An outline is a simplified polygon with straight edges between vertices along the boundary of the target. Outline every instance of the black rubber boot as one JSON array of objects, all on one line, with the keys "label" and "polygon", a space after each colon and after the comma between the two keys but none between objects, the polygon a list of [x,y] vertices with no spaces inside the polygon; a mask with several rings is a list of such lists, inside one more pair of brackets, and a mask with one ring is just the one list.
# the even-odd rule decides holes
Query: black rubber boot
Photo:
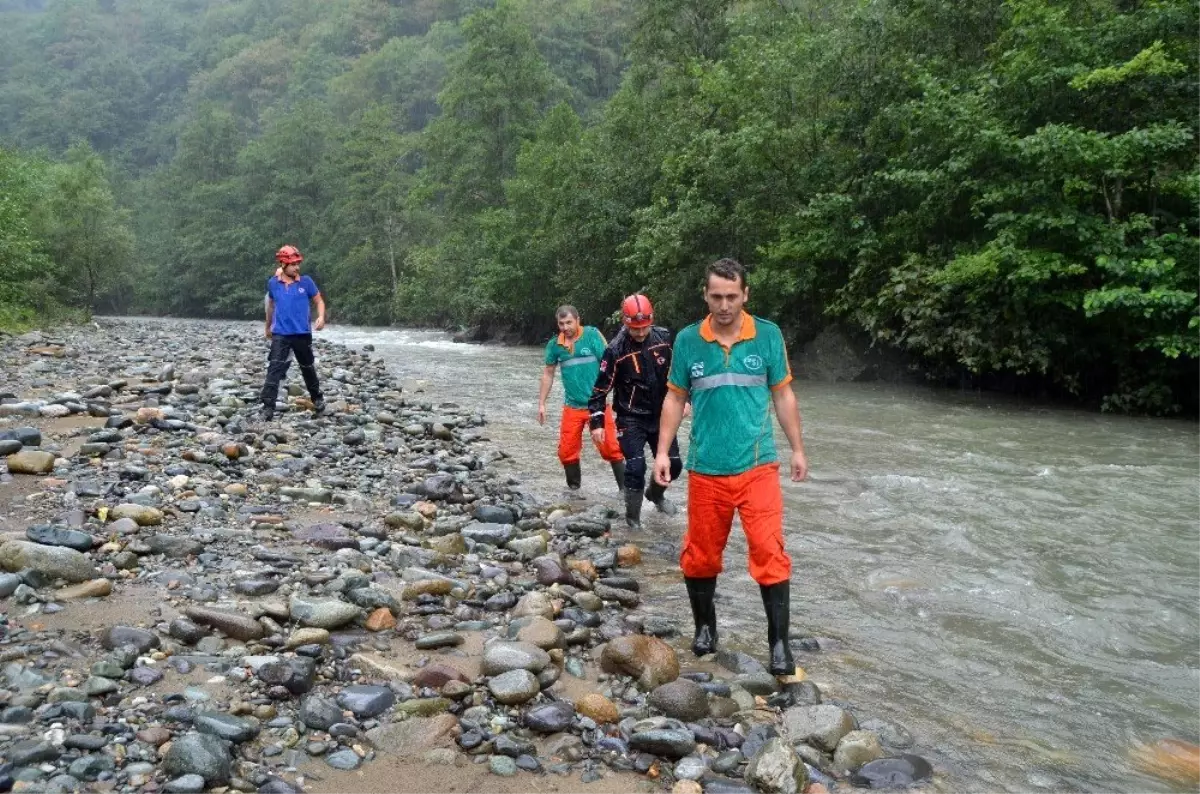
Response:
[{"label": "black rubber boot", "polygon": [[665,497],[666,488],[660,485],[656,482],[652,482],[647,489],[644,496],[655,505],[657,510],[667,515],[676,515],[677,509],[673,503]]},{"label": "black rubber boot", "polygon": [[581,469],[579,461],[572,463],[564,464],[564,470],[568,488],[572,490],[578,490],[581,486]]},{"label": "black rubber boot", "polygon": [[692,648],[694,654],[699,657],[716,652],[717,643],[716,614],[714,600],[717,577],[707,578],[684,578],[695,623],[695,633]]},{"label": "black rubber boot", "polygon": [[610,464],[616,482],[618,486],[618,491],[623,492],[625,487],[624,483],[625,475],[625,462],[623,461],[617,461]]},{"label": "black rubber boot", "polygon": [[767,619],[770,661],[768,667],[769,672],[774,675],[794,675],[795,666],[789,645],[790,593],[790,581],[785,581],[766,586],[760,585],[760,589]]},{"label": "black rubber boot", "polygon": [[626,508],[625,517],[627,526],[631,529],[640,529],[641,526],[640,519],[643,496],[640,489],[634,488],[625,490],[625,504]]}]

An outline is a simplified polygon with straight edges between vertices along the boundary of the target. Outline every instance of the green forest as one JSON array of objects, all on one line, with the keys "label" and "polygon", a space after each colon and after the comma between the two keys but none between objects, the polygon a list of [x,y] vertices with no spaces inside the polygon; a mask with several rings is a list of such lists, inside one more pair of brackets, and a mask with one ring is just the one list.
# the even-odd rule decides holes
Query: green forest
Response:
[{"label": "green forest", "polygon": [[674,325],[699,316],[702,266],[725,255],[749,267],[753,310],[780,323],[794,346],[833,324],[904,357],[940,382],[1007,383],[1112,412],[1196,413],[1200,347],[1197,3],[1192,0],[97,0],[0,0],[0,327],[21,328],[96,312],[244,318],[261,316],[263,285],[280,244],[298,245],[337,322],[468,328],[532,340],[550,335],[555,305],[572,302],[593,322],[611,316],[623,295],[641,289],[654,298],[660,323]]}]

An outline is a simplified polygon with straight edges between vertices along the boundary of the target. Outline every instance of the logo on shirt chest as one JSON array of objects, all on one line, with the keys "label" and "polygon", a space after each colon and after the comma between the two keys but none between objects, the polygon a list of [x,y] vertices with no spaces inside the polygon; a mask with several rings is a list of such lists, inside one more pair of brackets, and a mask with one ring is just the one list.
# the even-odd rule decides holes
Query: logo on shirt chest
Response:
[{"label": "logo on shirt chest", "polygon": [[690,374],[692,378],[699,378],[704,377],[705,368],[703,360],[692,363],[690,367]]},{"label": "logo on shirt chest", "polygon": [[743,360],[745,367],[752,372],[760,370],[763,368],[763,360],[758,354],[752,354],[746,356]]}]

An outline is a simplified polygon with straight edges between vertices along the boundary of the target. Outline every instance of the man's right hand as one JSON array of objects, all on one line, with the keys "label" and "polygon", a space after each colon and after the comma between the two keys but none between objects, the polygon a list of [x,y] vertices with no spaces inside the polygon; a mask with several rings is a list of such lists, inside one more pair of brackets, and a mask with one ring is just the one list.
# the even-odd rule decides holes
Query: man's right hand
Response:
[{"label": "man's right hand", "polygon": [[264,337],[267,339],[272,339],[272,334],[271,327],[267,324],[264,328]]},{"label": "man's right hand", "polygon": [[654,481],[661,486],[666,487],[671,485],[670,460],[669,455],[665,454],[659,454],[655,456],[654,465]]},{"label": "man's right hand", "polygon": [[540,425],[544,425],[546,417],[546,409],[545,404],[539,404],[538,411],[538,422]]},{"label": "man's right hand", "polygon": [[600,447],[604,446],[605,432],[603,428],[597,428],[590,431],[592,440],[596,446]]}]

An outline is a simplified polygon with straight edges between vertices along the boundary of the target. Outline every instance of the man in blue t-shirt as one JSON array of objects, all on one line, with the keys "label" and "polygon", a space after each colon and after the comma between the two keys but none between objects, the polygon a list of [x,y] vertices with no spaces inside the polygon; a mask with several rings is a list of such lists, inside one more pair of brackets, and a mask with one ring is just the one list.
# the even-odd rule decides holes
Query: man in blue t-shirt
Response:
[{"label": "man in blue t-shirt", "polygon": [[[267,282],[266,316],[264,334],[271,342],[267,374],[261,395],[263,420],[273,419],[280,383],[288,371],[291,355],[295,356],[314,406],[314,414],[319,415],[326,409],[315,367],[315,359],[312,349],[312,329],[321,330],[325,324],[325,303],[315,283],[310,277],[301,275],[298,269],[303,258],[297,247],[285,245],[275,254],[281,268]],[[314,325],[310,326],[310,303],[316,303],[318,315]]]}]

